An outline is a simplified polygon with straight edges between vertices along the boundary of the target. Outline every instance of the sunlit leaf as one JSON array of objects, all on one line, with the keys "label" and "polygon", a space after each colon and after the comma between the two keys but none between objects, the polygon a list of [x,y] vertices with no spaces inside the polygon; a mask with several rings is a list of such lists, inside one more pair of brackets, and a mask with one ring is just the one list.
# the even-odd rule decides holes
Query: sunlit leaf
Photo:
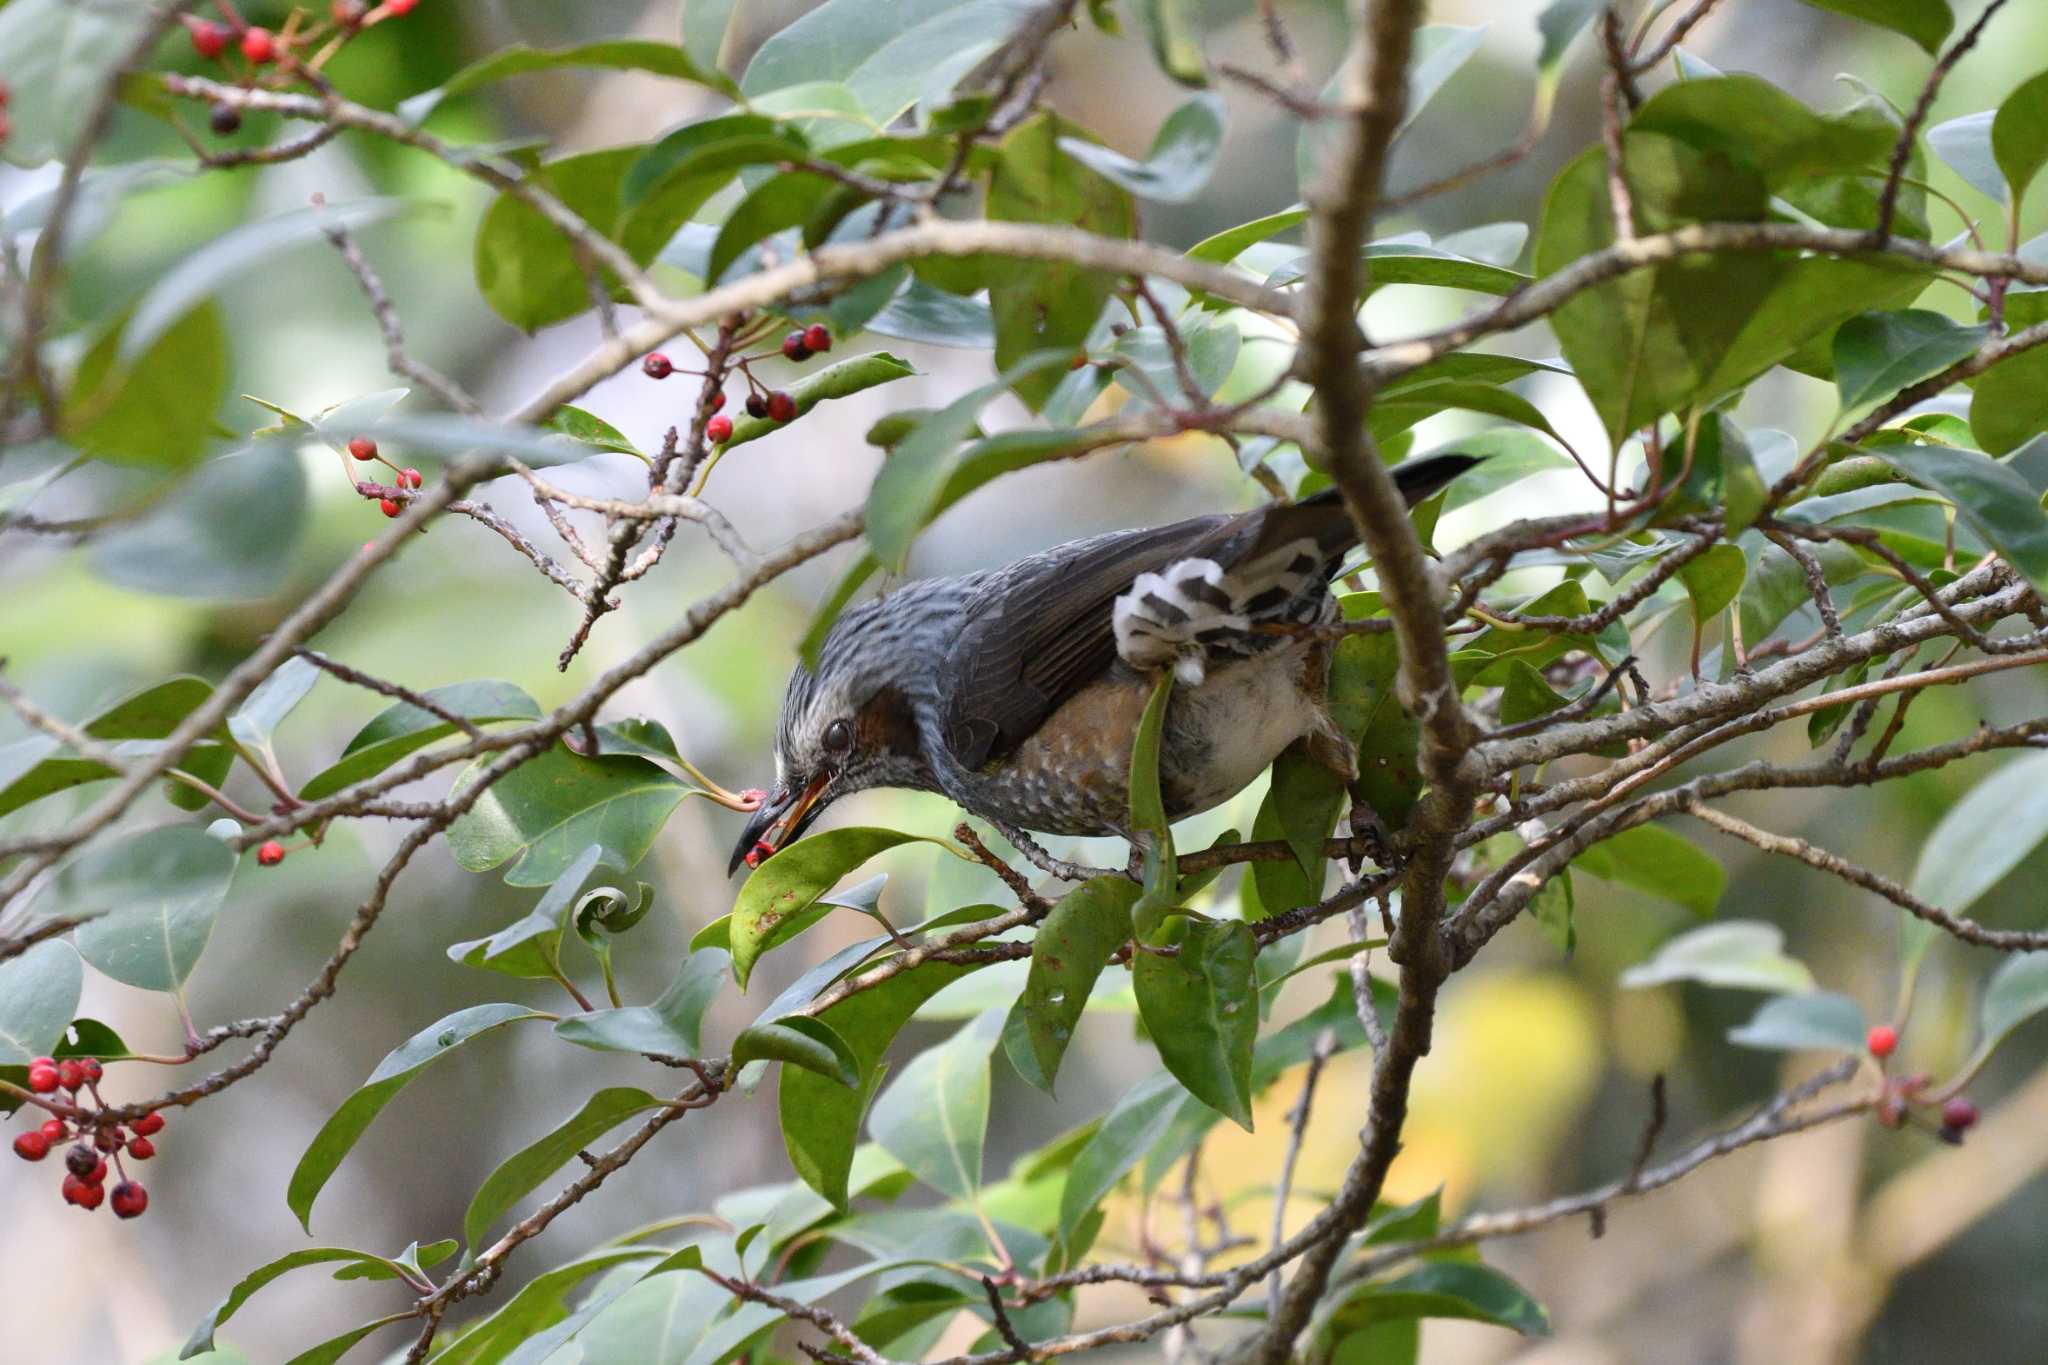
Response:
[{"label": "sunlit leaf", "polygon": [[1803,963],[1783,953],[1783,932],[1773,925],[1751,921],[1728,921],[1689,931],[1666,942],[1651,958],[1623,972],[1619,981],[1624,987],[1638,988],[1686,980],[1723,987],[1774,992],[1802,992],[1814,989],[1812,974]]}]

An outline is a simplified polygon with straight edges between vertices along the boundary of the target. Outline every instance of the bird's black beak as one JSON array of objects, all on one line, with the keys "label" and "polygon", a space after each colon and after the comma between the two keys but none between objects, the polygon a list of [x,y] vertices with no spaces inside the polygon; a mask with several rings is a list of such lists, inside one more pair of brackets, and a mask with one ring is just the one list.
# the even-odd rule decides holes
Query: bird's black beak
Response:
[{"label": "bird's black beak", "polygon": [[770,855],[798,839],[824,809],[821,797],[830,780],[830,773],[822,774],[800,789],[784,787],[771,792],[750,816],[735,847],[727,874],[734,875],[743,864],[751,868]]}]

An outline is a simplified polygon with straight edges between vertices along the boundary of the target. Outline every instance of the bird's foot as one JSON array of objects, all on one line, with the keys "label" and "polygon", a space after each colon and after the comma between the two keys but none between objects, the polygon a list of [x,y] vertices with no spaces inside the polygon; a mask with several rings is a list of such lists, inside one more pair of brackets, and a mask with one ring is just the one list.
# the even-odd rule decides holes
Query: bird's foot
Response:
[{"label": "bird's foot", "polygon": [[[1360,791],[1354,788],[1351,793],[1352,800],[1347,821],[1351,838],[1363,840],[1365,857],[1369,857],[1375,865],[1390,871],[1398,871],[1403,860],[1394,848],[1391,836],[1373,808]],[[1354,878],[1362,871],[1362,857],[1354,856],[1346,861]]]}]

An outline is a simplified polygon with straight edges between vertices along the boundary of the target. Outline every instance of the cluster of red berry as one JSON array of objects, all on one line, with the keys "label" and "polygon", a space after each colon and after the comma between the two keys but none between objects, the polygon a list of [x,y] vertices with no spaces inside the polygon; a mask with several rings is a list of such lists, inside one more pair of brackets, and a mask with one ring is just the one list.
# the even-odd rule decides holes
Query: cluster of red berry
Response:
[{"label": "cluster of red berry", "polygon": [[[245,22],[230,3],[217,6],[226,23],[187,15],[181,16],[194,51],[205,60],[221,60],[233,46],[249,67],[245,75],[251,79],[265,68],[276,67],[291,75],[317,70],[352,34],[386,19],[403,17],[415,8],[418,0],[385,0],[377,5],[364,0],[332,0],[329,23],[323,24],[303,9],[295,9],[279,32]],[[210,113],[210,125],[217,134],[227,137],[241,128],[241,112],[233,104],[218,103]],[[314,54],[303,60],[300,53]]]},{"label": "cluster of red berry", "polygon": [[[349,441],[347,448],[350,455],[359,462],[379,461],[395,471],[395,485],[400,490],[417,490],[423,487],[423,477],[417,468],[400,468],[383,458],[375,441],[369,437],[357,436]],[[382,488],[374,483],[358,482],[356,486],[359,493],[368,498],[375,498],[383,514],[391,519],[399,516],[403,510],[403,502],[392,497]]]},{"label": "cluster of red berry", "polygon": [[[38,1127],[18,1134],[12,1143],[16,1155],[26,1161],[41,1162],[57,1146],[76,1137],[77,1142],[65,1156],[66,1174],[60,1190],[66,1202],[90,1212],[108,1201],[117,1217],[132,1219],[147,1211],[148,1193],[140,1183],[128,1178],[123,1157],[141,1162],[156,1155],[152,1137],[163,1129],[165,1120],[154,1111],[138,1119],[126,1131],[118,1124],[79,1122],[75,1127],[60,1115],[49,1118]],[[39,1096],[68,1091],[75,1106],[81,1089],[88,1090],[95,1106],[105,1109],[96,1086],[104,1071],[98,1059],[37,1057],[28,1068],[28,1088]],[[110,1200],[105,1184],[111,1158],[121,1179],[112,1187]]]},{"label": "cluster of red berry", "polygon": [[[1884,1127],[1899,1128],[1906,1124],[1911,1106],[1932,1103],[1932,1098],[1925,1095],[1932,1083],[1932,1077],[1922,1073],[1887,1078],[1875,1112],[1878,1120]],[[1952,1144],[1960,1144],[1966,1132],[1978,1122],[1980,1113],[1976,1105],[1965,1096],[1954,1094],[1942,1100],[1939,1111],[1940,1125],[1936,1136]],[[1899,1031],[1889,1023],[1871,1026],[1866,1037],[1866,1049],[1881,1063],[1893,1055],[1899,1043]]]},{"label": "cluster of red berry", "polygon": [[[732,365],[742,376],[749,390],[744,409],[754,418],[766,418],[780,424],[791,422],[799,415],[796,399],[785,390],[770,390],[756,380],[751,370],[752,363],[769,358],[769,352],[737,358]],[[781,343],[780,352],[789,362],[800,363],[831,349],[832,339],[829,329],[820,323],[789,332]],[[727,400],[723,389],[713,391],[707,403],[712,414],[706,423],[705,434],[710,443],[722,445],[733,436],[733,421],[721,412]],[[662,352],[652,352],[643,359],[641,369],[651,379],[662,380],[679,373],[703,377],[706,372],[680,369]]]}]

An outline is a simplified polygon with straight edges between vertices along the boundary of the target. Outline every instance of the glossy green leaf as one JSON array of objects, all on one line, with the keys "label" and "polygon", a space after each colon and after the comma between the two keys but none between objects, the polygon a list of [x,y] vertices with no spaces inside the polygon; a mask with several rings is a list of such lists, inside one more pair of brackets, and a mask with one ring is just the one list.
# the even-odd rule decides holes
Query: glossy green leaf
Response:
[{"label": "glossy green leaf", "polygon": [[1831,11],[1897,32],[1911,39],[1931,55],[1937,55],[1955,20],[1948,0],[1803,0],[1813,7]]},{"label": "glossy green leaf", "polygon": [[772,34],[754,54],[740,83],[745,94],[756,97],[805,82],[837,81],[852,91],[877,128],[887,126],[915,102],[940,98],[999,46],[1031,10],[1028,0],[898,0],[881,7],[868,0],[831,0]]},{"label": "glossy green leaf", "polygon": [[2025,81],[2002,102],[1994,118],[1990,132],[1992,152],[2015,203],[2023,203],[2026,192],[2048,159],[2048,72]]},{"label": "glossy green leaf", "polygon": [[663,1102],[642,1090],[622,1087],[599,1090],[568,1120],[500,1164],[484,1181],[471,1200],[463,1219],[463,1239],[473,1254],[482,1246],[483,1237],[500,1218],[577,1154],[632,1115],[659,1107]]},{"label": "glossy green leaf", "polygon": [[718,69],[738,5],[738,0],[684,0],[682,16],[682,46],[701,69]]},{"label": "glossy green leaf", "polygon": [[148,14],[126,6],[84,5],[67,0],[17,0],[0,11],[0,80],[10,91],[8,136],[0,142],[0,157],[16,166],[33,167],[69,154],[100,102],[107,81],[148,21]]},{"label": "glossy green leaf", "polygon": [[406,1310],[382,1317],[348,1330],[289,1358],[283,1365],[334,1365],[357,1344],[384,1327],[413,1320],[416,1315]]},{"label": "glossy green leaf", "polygon": [[1679,580],[1692,600],[1694,622],[1702,626],[1728,607],[1740,593],[1747,575],[1747,560],[1741,549],[1733,544],[1717,544],[1694,558],[1678,571]]},{"label": "glossy green leaf", "polygon": [[196,1327],[180,1353],[179,1359],[188,1359],[215,1350],[214,1333],[260,1289],[290,1271],[312,1265],[337,1263],[380,1265],[396,1276],[398,1266],[391,1258],[352,1249],[336,1247],[314,1247],[299,1250],[273,1260],[244,1276]]},{"label": "glossy green leaf", "polygon": [[1121,1179],[1168,1130],[1188,1092],[1172,1074],[1162,1070],[1127,1088],[1073,1162],[1061,1194],[1057,1240],[1071,1246],[1075,1232]]},{"label": "glossy green leaf", "polygon": [[732,82],[709,63],[703,63],[683,48],[649,40],[619,39],[545,50],[515,43],[459,70],[440,86],[402,101],[397,112],[414,125],[424,122],[443,102],[507,78],[536,71],[573,67],[642,71],[704,85],[727,94],[738,94]]},{"label": "glossy green leaf", "polygon": [[[1114,380],[1130,394],[1127,410],[1136,411],[1154,406],[1154,393],[1167,395],[1170,402],[1183,401],[1183,388],[1170,345],[1162,329],[1152,323],[1128,329],[1109,349],[1114,355],[1129,360],[1143,380],[1127,369],[1117,370]],[[1236,324],[1198,311],[1187,314],[1178,323],[1185,360],[1196,387],[1206,396],[1213,396],[1229,378],[1236,365],[1241,348],[1242,337]]]},{"label": "glossy green leaf", "polygon": [[[102,578],[137,592],[192,599],[244,599],[269,597],[283,587],[291,571],[306,512],[306,479],[297,454],[277,443],[264,443],[206,462],[140,521],[94,544],[91,565]],[[169,347],[180,333],[175,329],[160,345]],[[166,357],[174,372],[185,361]],[[235,516],[220,516],[222,507],[236,508]],[[203,419],[211,431],[212,405]],[[198,356],[202,370],[208,357]]]},{"label": "glossy green leaf", "polygon": [[63,940],[47,940],[0,964],[0,1066],[25,1066],[34,1058],[51,1054],[73,1019],[82,991],[83,971],[78,952]]},{"label": "glossy green leaf", "polygon": [[1815,982],[1806,965],[1783,952],[1783,932],[1773,925],[1752,921],[1726,921],[1690,931],[1667,941],[1651,958],[1621,973],[1620,985],[1637,988],[1688,980],[1721,987],[1784,993],[1813,991]]},{"label": "glossy green leaf", "polygon": [[1904,388],[1936,374],[1974,353],[1988,334],[1989,328],[1960,326],[1939,313],[1914,309],[1896,312],[1863,314],[1844,322],[1834,337],[1834,368],[1843,410],[1851,413],[1889,398]]},{"label": "glossy green leaf", "polygon": [[[850,357],[818,370],[789,386],[787,390],[796,402],[799,416],[809,412],[820,402],[847,397],[886,383],[916,376],[919,372],[908,362],[886,351]],[[735,419],[733,436],[722,447],[728,451],[779,430],[783,425],[766,418],[754,418],[743,415]]]},{"label": "glossy green leaf", "polygon": [[993,349],[995,336],[993,315],[986,302],[952,295],[912,276],[899,292],[887,305],[867,321],[866,330],[877,335],[943,346],[983,350]]},{"label": "glossy green leaf", "polygon": [[870,1136],[924,1183],[955,1199],[973,1200],[981,1185],[983,1148],[990,1111],[990,1055],[1002,1032],[1005,1011],[1000,1007],[983,1011],[944,1042],[921,1052],[905,1064],[876,1099],[868,1121]]},{"label": "glossy green leaf", "polygon": [[1425,1264],[1392,1280],[1370,1282],[1351,1293],[1333,1315],[1341,1328],[1355,1329],[1396,1318],[1444,1318],[1473,1320],[1504,1327],[1527,1336],[1548,1336],[1551,1327],[1542,1308],[1522,1289],[1499,1271],[1473,1262],[1444,1261]]},{"label": "glossy green leaf", "polygon": [[[2005,457],[2048,430],[2048,347],[2032,347],[1997,363],[1974,380],[1968,421],[1978,447],[1994,456]],[[2008,328],[2035,324],[2048,319],[2048,292],[2010,293],[2005,309]]]},{"label": "glossy green leaf", "polygon": [[1027,982],[1013,1009],[1022,1035],[1006,1035],[1006,1050],[1021,1076],[1051,1094],[1063,1056],[1102,970],[1115,950],[1131,937],[1131,911],[1139,888],[1126,878],[1100,876],[1066,893],[1036,928]]},{"label": "glossy green leaf", "polygon": [[1253,1126],[1250,1106],[1252,1051],[1258,1030],[1257,986],[1254,968],[1256,946],[1247,925],[1234,921],[1207,921],[1179,918],[1178,952],[1174,957],[1140,950],[1133,960],[1134,985],[1140,1012],[1167,1068],[1195,1096],[1248,1130]]},{"label": "glossy green leaf", "polygon": [[1092,141],[1076,137],[1062,137],[1058,145],[1067,155],[1139,197],[1159,202],[1185,203],[1199,195],[1212,174],[1224,138],[1225,116],[1222,98],[1207,92],[1193,95],[1176,108],[1162,124],[1145,159],[1139,162]]},{"label": "glossy green leaf", "polygon": [[[652,844],[668,817],[692,788],[646,760],[629,757],[586,758],[556,744],[499,780],[448,831],[448,844],[457,862],[468,871],[482,872],[516,858],[504,879],[514,886],[547,886],[593,841],[605,847],[606,861],[626,870],[636,865]],[[464,782],[473,781],[487,758],[465,775]]]},{"label": "glossy green leaf", "polygon": [[[1768,638],[1793,611],[1807,609],[1811,603],[1810,589],[1803,567],[1775,545],[1759,541],[1751,544],[1748,576],[1740,595],[1741,632],[1750,649]],[[1821,566],[1824,580],[1833,588],[1869,572],[1867,563],[1847,547],[1836,542],[1807,547]]]},{"label": "glossy green leaf", "polygon": [[[1408,103],[1400,132],[1414,124],[1449,79],[1482,49],[1488,27],[1426,24],[1415,31],[1408,73]],[[1340,144],[1337,136],[1338,120],[1320,120],[1304,124],[1297,138],[1296,157],[1297,182],[1306,192]],[[1321,93],[1324,101],[1343,102],[1341,83],[1346,73],[1341,62]]]},{"label": "glossy green leaf", "polygon": [[235,869],[236,855],[225,844],[193,826],[167,826],[139,834],[88,854],[64,870],[57,882],[57,896],[67,913],[93,916],[75,932],[79,956],[113,979],[145,990],[176,991],[190,974],[206,946]]},{"label": "glossy green leaf", "polygon": [[1664,898],[1703,917],[1714,913],[1726,886],[1726,874],[1719,862],[1682,836],[1658,825],[1641,825],[1596,843],[1573,859],[1572,866],[1582,872]]},{"label": "glossy green leaf", "polygon": [[1186,253],[1191,259],[1223,264],[1233,261],[1248,248],[1301,225],[1307,220],[1310,211],[1304,206],[1296,206],[1216,233],[1195,244]]},{"label": "glossy green leaf", "polygon": [[669,987],[652,1004],[574,1014],[561,1019],[553,1028],[556,1038],[591,1049],[683,1058],[697,1058],[702,1050],[700,1038],[703,1018],[722,990],[730,960],[728,954],[718,948],[696,948],[686,957]]},{"label": "glossy green leaf", "polygon": [[295,657],[285,661],[263,680],[227,718],[227,728],[234,739],[245,748],[265,756],[272,756],[274,739],[277,729],[320,679],[323,671],[307,660]]},{"label": "glossy green leaf", "polygon": [[326,1122],[305,1151],[289,1180],[287,1205],[309,1231],[310,1209],[326,1182],[383,1107],[425,1067],[478,1036],[509,1023],[545,1017],[541,1012],[519,1005],[502,1003],[473,1006],[456,1012],[419,1032],[385,1057],[366,1080]]},{"label": "glossy green leaf", "polygon": [[1852,998],[1831,992],[1814,991],[1779,995],[1766,1001],[1747,1023],[1728,1032],[1729,1041],[1748,1047],[1777,1050],[1827,1049],[1859,1054],[1865,1046],[1867,1024],[1861,1006]]},{"label": "glossy green leaf", "polygon": [[[123,742],[161,740],[212,694],[212,685],[199,677],[180,676],[133,693],[86,720],[80,727],[89,737],[113,744],[118,753],[138,755],[150,745]],[[59,741],[46,735],[34,734],[0,746],[0,815],[4,815],[51,794],[115,775],[108,767],[88,759],[62,756],[66,751]],[[200,758],[208,745],[187,754],[186,767]]]},{"label": "glossy green leaf", "polygon": [[[458,732],[453,725],[407,702],[399,702],[379,714],[352,737],[336,762],[307,782],[298,795],[305,801],[317,800],[381,773],[411,753]],[[482,725],[541,718],[538,704],[522,689],[508,682],[483,680],[455,684],[429,690],[422,694],[448,712]]]},{"label": "glossy green leaf", "polygon": [[133,313],[104,332],[86,353],[65,396],[61,423],[64,435],[86,453],[111,462],[167,471],[187,469],[201,458],[216,434],[216,414],[226,393],[229,364],[228,335],[218,307],[204,299],[158,331],[147,345],[130,352],[124,338],[135,317]]},{"label": "glossy green leaf", "polygon": [[2031,952],[2009,956],[1992,975],[1986,985],[1979,1012],[1981,1034],[1977,1057],[1988,1055],[2016,1028],[2048,1008],[2048,952]]},{"label": "glossy green leaf", "polygon": [[1921,846],[1911,885],[1914,894],[1957,914],[1963,913],[2020,865],[2048,836],[2048,753],[2031,753],[2012,758],[1979,782],[1949,808]]},{"label": "glossy green leaf", "polygon": [[547,426],[552,430],[600,450],[632,455],[644,460],[649,458],[635,446],[615,427],[583,409],[570,405],[565,405],[548,420]]},{"label": "glossy green leaf", "polygon": [[1926,138],[1929,147],[1970,186],[1994,201],[2005,202],[2010,198],[2010,191],[1993,150],[1991,134],[1996,111],[1986,110],[1939,123],[1928,131]]},{"label": "glossy green leaf", "polygon": [[603,851],[599,845],[589,846],[553,883],[534,910],[489,937],[452,944],[446,951],[451,961],[521,978],[546,978],[560,975],[560,944],[574,897],[596,866]]},{"label": "glossy green leaf", "polygon": [[759,1022],[742,1031],[733,1041],[731,1059],[736,1067],[758,1060],[777,1061],[809,1070],[856,1091],[862,1083],[859,1060],[847,1042],[830,1025],[819,1019],[796,1014],[775,1021]]},{"label": "glossy green leaf", "polygon": [[443,1337],[429,1358],[436,1365],[497,1365],[513,1357],[513,1351],[545,1329],[569,1316],[568,1294],[590,1277],[639,1262],[659,1260],[666,1254],[666,1248],[657,1246],[625,1246],[596,1251],[538,1273],[486,1318],[454,1337]]},{"label": "glossy green leaf", "polygon": [[774,853],[748,876],[735,903],[729,931],[734,977],[744,991],[754,965],[782,924],[809,909],[849,873],[883,851],[910,842],[940,842],[891,830],[866,827],[846,827],[808,836]]},{"label": "glossy green leaf", "polygon": [[1865,447],[1907,477],[1942,494],[1954,504],[1962,520],[2039,589],[2048,589],[2048,515],[2041,506],[2039,494],[2020,474],[1978,452],[1941,445],[1886,443]]}]

